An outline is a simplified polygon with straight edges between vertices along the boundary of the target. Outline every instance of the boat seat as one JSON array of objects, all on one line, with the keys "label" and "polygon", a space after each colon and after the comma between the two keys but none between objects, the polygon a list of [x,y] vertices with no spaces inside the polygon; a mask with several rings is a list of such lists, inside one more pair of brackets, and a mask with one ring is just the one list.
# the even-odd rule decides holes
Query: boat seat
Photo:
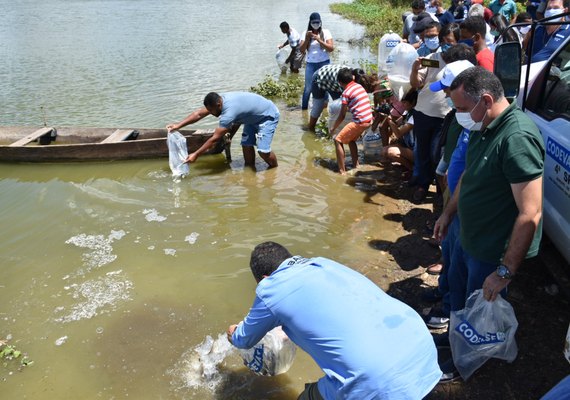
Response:
[{"label": "boat seat", "polygon": [[51,127],[44,127],[34,132],[15,142],[10,144],[9,146],[12,147],[24,146],[29,143],[36,140],[41,137],[49,134],[50,136],[54,131],[55,133],[55,128]]},{"label": "boat seat", "polygon": [[100,143],[110,143],[121,142],[126,140],[136,131],[134,130],[122,130],[118,129]]}]

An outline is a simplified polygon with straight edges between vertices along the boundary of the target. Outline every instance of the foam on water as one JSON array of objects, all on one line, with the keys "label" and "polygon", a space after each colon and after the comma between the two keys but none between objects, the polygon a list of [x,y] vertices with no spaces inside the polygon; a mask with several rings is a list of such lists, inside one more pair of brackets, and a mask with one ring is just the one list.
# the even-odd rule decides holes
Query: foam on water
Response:
[{"label": "foam on water", "polygon": [[113,229],[107,238],[103,235],[92,235],[82,234],[72,237],[65,242],[67,244],[72,244],[78,247],[88,249],[92,251],[83,254],[82,259],[88,271],[89,270],[100,267],[114,261],[118,257],[112,253],[113,248],[111,244],[116,240],[122,239],[126,234],[124,230],[114,231]]},{"label": "foam on water", "polygon": [[167,218],[163,216],[160,215],[156,209],[144,209],[142,214],[145,214],[145,219],[150,222],[154,221],[161,222],[166,220]]},{"label": "foam on water", "polygon": [[234,346],[229,343],[225,334],[219,334],[215,341],[209,334],[204,341],[192,349],[186,352],[173,370],[168,372],[181,382],[177,385],[181,388],[197,389],[202,388],[214,392],[218,385],[223,381],[224,377],[220,372],[219,367],[227,357],[235,352]]},{"label": "foam on water", "polygon": [[[72,290],[71,297],[80,301],[70,307],[68,312],[64,315],[56,318],[55,321],[65,323],[85,319],[89,319],[99,314],[109,312],[115,309],[119,302],[130,300],[130,292],[133,287],[133,283],[121,276],[121,271],[113,271],[108,273],[103,277],[97,279],[89,280],[79,284],[73,284],[67,287],[66,290]],[[55,312],[59,314],[66,311],[66,307],[56,307]]]},{"label": "foam on water", "polygon": [[194,244],[199,236],[199,233],[195,232],[192,232],[190,235],[186,236],[185,241],[189,243],[190,244]]},{"label": "foam on water", "polygon": [[175,256],[176,254],[176,250],[174,249],[169,248],[165,248],[164,251],[165,255]]}]

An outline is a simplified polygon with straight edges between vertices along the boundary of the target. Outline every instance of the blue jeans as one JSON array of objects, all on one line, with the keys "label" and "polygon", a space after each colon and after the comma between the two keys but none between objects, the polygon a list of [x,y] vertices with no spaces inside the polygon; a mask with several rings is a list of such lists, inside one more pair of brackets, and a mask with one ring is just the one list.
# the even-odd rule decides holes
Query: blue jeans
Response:
[{"label": "blue jeans", "polygon": [[[486,278],[492,273],[496,271],[498,264],[481,261],[475,259],[468,254],[462,247],[460,240],[458,238],[453,250],[452,261],[448,273],[449,293],[450,307],[452,312],[462,310],[465,306],[466,299],[477,289],[481,289]],[[500,292],[504,298],[506,295],[506,289]]]},{"label": "blue jeans", "polygon": [[415,153],[414,165],[417,164],[418,180],[418,186],[427,190],[434,179],[434,174],[439,158],[434,161],[434,150],[435,140],[439,140],[439,136],[444,118],[431,117],[418,111],[414,111],[414,134],[416,138],[416,145],[417,153]]},{"label": "blue jeans", "polygon": [[312,82],[313,75],[317,70],[326,65],[330,64],[330,59],[319,63],[313,63],[307,62],[305,69],[305,75],[304,90],[302,98],[302,109],[304,110],[308,109],[309,98],[311,94]]},{"label": "blue jeans", "polygon": [[456,243],[459,239],[460,225],[458,216],[456,215],[453,219],[448,228],[447,233],[441,245],[442,255],[442,269],[438,279],[438,289],[443,298],[442,302],[443,304],[443,310],[448,316],[450,311],[450,299],[448,275],[450,266],[452,261],[452,257]]}]

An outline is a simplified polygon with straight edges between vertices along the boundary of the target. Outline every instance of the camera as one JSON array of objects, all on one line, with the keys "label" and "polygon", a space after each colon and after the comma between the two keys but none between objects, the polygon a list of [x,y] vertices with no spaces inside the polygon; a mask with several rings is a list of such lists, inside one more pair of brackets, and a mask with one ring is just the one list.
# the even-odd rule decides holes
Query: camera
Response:
[{"label": "camera", "polygon": [[389,115],[391,111],[392,107],[392,105],[388,103],[381,103],[376,109],[377,112],[380,113]]}]

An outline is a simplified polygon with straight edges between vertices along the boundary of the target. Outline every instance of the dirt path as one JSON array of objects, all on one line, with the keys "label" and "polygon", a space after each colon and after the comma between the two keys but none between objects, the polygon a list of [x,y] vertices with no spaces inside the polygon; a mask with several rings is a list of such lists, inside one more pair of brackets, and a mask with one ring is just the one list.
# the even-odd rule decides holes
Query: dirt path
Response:
[{"label": "dirt path", "polygon": [[[428,398],[433,400],[446,399],[538,399],[559,381],[570,373],[570,365],[563,356],[562,351],[570,317],[569,298],[565,296],[564,286],[560,287],[549,272],[548,263],[554,263],[568,274],[570,267],[545,238],[539,256],[524,263],[511,285],[507,299],[514,307],[519,324],[516,336],[519,351],[517,359],[511,364],[495,359],[489,361],[467,381],[437,386]],[[426,274],[424,267],[439,259],[439,249],[428,241],[431,233],[425,222],[433,222],[435,218],[432,203],[434,192],[433,187],[424,204],[418,205],[409,202],[412,192],[400,178],[401,170],[396,166],[385,167],[378,165],[363,165],[353,176],[347,177],[347,182],[357,189],[364,187],[368,201],[386,206],[388,197],[394,216],[399,214],[404,234],[394,242],[370,241],[369,245],[381,252],[389,253],[390,257],[380,257],[390,264],[377,268],[369,265],[360,267],[361,272],[377,283],[390,281],[388,293],[412,306],[419,312],[427,311],[431,305],[421,301],[421,293],[429,287],[437,286],[437,277]]]}]

